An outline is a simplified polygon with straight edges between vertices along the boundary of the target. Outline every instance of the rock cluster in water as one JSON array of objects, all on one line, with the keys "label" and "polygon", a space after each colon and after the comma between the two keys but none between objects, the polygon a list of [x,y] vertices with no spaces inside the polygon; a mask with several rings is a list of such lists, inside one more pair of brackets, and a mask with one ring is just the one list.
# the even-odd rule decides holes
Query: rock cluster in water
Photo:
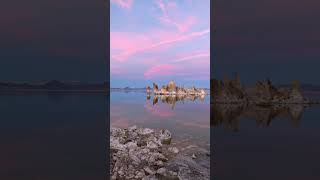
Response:
[{"label": "rock cluster in water", "polygon": [[110,143],[110,173],[111,179],[192,179],[210,179],[209,173],[210,163],[209,152],[206,151],[199,148],[188,147],[181,152],[178,148],[171,145],[171,133],[167,130],[164,129],[157,131],[147,128],[138,128],[134,126],[127,129],[115,128],[111,128]]},{"label": "rock cluster in water", "polygon": [[225,77],[223,81],[213,79],[211,83],[211,87],[213,92],[213,101],[220,103],[248,103],[260,105],[281,104],[309,104],[313,103],[313,102],[305,98],[300,90],[300,86],[298,81],[294,81],[292,87],[288,89],[281,88],[277,88],[272,84],[270,80],[259,81],[252,87],[246,88],[242,85],[240,81],[240,76],[236,75],[235,79],[231,80]]},{"label": "rock cluster in water", "polygon": [[[163,85],[162,88],[159,88],[157,84],[153,83],[153,93],[157,95],[174,95],[178,94],[181,95],[205,95],[206,93],[204,89],[197,88],[193,86],[192,88],[186,88],[177,86],[175,82],[174,81],[170,81],[167,85]],[[148,95],[152,93],[152,91],[149,85],[146,90],[147,90]]]}]

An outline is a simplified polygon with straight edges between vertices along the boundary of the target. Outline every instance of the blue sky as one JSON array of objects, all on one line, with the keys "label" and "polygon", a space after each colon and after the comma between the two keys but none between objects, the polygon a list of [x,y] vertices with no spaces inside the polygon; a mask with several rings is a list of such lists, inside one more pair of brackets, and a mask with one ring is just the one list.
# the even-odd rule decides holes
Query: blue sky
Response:
[{"label": "blue sky", "polygon": [[210,0],[204,0],[198,1],[192,0],[111,0],[110,44],[111,46],[110,65],[111,71],[111,87],[143,87],[150,85],[154,82],[161,84],[167,83],[170,80],[174,80],[179,84],[187,86],[195,85],[201,87],[209,87],[210,69]]}]

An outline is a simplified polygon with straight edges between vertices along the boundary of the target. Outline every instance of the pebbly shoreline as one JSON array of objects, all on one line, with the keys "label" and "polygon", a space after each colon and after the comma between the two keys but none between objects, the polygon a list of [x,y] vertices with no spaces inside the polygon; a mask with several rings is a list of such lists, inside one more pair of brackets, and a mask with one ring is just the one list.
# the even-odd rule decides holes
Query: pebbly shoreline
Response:
[{"label": "pebbly shoreline", "polygon": [[210,179],[210,152],[195,145],[190,145],[184,148],[178,148],[172,145],[172,137],[171,132],[165,129],[157,130],[146,128],[140,128],[133,126],[126,129],[116,128],[111,128],[110,137],[110,175],[111,179],[141,179],[145,180],[150,179],[156,180],[157,179],[190,179],[203,180]]}]

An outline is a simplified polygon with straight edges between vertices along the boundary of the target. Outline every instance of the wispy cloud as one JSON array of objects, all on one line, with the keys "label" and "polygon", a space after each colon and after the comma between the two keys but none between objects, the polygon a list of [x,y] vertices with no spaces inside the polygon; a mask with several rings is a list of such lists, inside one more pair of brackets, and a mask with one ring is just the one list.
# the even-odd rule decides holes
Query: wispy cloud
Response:
[{"label": "wispy cloud", "polygon": [[[159,80],[166,81],[172,79],[186,81],[195,78],[201,80],[208,80],[209,74],[210,57],[209,46],[210,48],[209,40],[210,34],[208,10],[209,10],[209,0],[196,1],[156,0],[134,1],[123,3],[123,1],[117,1],[113,0],[113,6],[119,6],[125,9],[131,9],[130,14],[119,11],[114,11],[113,19],[111,21],[111,32],[110,36],[111,54],[110,60],[112,65],[111,70],[112,78],[121,80],[128,83],[135,79],[137,83],[144,82],[151,80]],[[199,8],[208,5],[208,9]]]},{"label": "wispy cloud", "polygon": [[163,13],[159,16],[158,20],[159,19],[161,23],[167,26],[173,26],[178,29],[179,32],[185,32],[189,31],[190,28],[197,23],[197,18],[194,16],[181,17],[181,14],[183,13],[180,12],[176,3],[172,1],[155,0],[155,2],[158,7],[161,11]]},{"label": "wispy cloud", "polygon": [[[115,55],[111,57],[118,61],[125,61],[131,56],[136,54],[141,53],[163,46],[168,45],[172,45],[176,43],[193,40],[193,39],[206,35],[210,33],[210,29],[204,29],[206,30],[195,32],[194,32],[187,34],[176,34],[175,36],[169,37],[160,37],[158,42],[154,42],[154,43],[150,40],[145,40],[146,44],[140,48],[133,47],[128,45],[129,43],[128,42],[134,42],[136,43],[140,41],[133,41],[130,39],[125,40],[126,42],[124,42],[120,43],[111,41],[111,43],[114,43],[119,45],[123,44],[124,46],[129,48],[122,48],[120,49],[125,49],[125,51]],[[110,45],[113,46],[113,44]]]},{"label": "wispy cloud", "polygon": [[154,77],[166,76],[173,75],[175,70],[178,68],[174,65],[170,64],[160,64],[158,65],[153,66],[144,73],[144,77],[148,79],[150,79]]},{"label": "wispy cloud", "polygon": [[131,9],[131,8],[133,4],[134,0],[111,0],[111,2],[116,4],[121,7],[127,9]]},{"label": "wispy cloud", "polygon": [[184,61],[188,61],[200,58],[206,57],[210,57],[210,52],[196,52],[185,56],[176,58],[172,60],[173,63],[184,62]]}]

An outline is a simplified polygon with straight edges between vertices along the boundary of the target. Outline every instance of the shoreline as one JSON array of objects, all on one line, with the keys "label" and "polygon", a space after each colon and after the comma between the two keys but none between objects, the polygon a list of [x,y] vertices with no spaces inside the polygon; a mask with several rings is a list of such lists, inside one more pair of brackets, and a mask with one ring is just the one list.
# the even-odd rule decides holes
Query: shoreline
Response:
[{"label": "shoreline", "polygon": [[0,89],[0,94],[17,93],[79,93],[102,94],[106,94],[110,91],[108,90],[90,90],[72,89]]}]

